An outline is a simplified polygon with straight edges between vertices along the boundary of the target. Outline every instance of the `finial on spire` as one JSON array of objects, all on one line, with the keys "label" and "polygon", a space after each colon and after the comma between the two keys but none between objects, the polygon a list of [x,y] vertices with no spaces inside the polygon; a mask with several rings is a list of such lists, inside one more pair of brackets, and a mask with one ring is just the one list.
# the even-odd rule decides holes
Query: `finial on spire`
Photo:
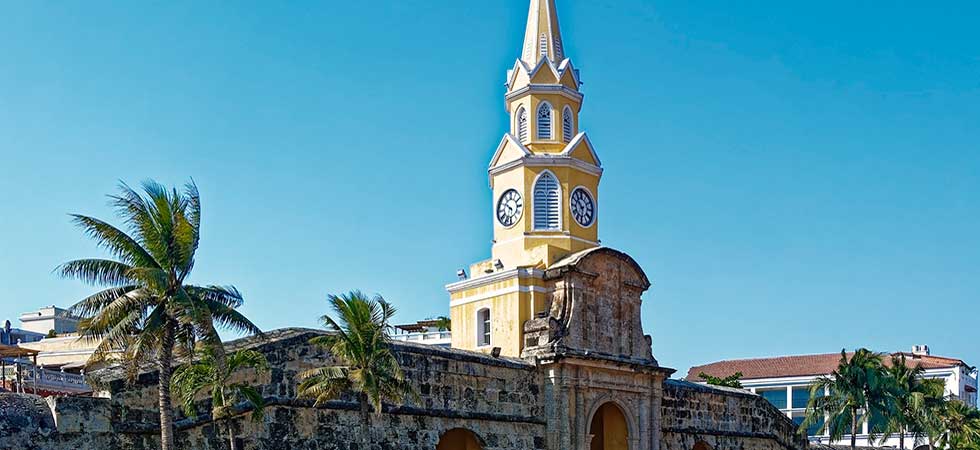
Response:
[{"label": "finial on spire", "polygon": [[554,0],[530,0],[530,8],[522,55],[521,59],[530,66],[536,66],[543,57],[547,57],[556,65],[565,59],[558,18]]}]

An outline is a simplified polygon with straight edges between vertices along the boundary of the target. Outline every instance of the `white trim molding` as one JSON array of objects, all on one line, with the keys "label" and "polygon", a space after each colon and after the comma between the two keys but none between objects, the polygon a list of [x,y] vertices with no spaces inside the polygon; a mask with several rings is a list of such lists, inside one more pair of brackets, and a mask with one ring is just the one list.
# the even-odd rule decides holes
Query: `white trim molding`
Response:
[{"label": "white trim molding", "polygon": [[488,171],[490,187],[494,187],[493,179],[497,175],[521,167],[572,167],[585,173],[599,177],[603,174],[603,170],[600,166],[596,166],[575,158],[565,155],[541,154],[543,155],[529,155],[494,167],[490,167]]},{"label": "white trim molding", "polygon": [[506,240],[507,241],[495,242],[494,246],[507,244],[529,238],[542,239],[568,239],[592,245],[599,246],[601,245],[601,241],[593,241],[575,236],[566,231],[561,232],[541,233],[528,232],[519,237]]},{"label": "white trim molding", "polygon": [[477,295],[454,300],[450,302],[450,306],[453,307],[481,301],[509,294],[518,293],[528,293],[532,292],[539,293],[551,293],[552,290],[544,287],[536,286],[514,286],[508,288],[500,289]]},{"label": "white trim molding", "polygon": [[508,114],[510,111],[510,106],[514,100],[518,99],[530,94],[557,94],[579,103],[583,101],[584,95],[563,85],[528,84],[529,85],[506,94],[505,98],[508,103]]},{"label": "white trim molding", "polygon": [[531,268],[516,268],[510,270],[495,272],[491,274],[460,281],[445,285],[446,290],[451,293],[480,287],[512,278],[533,278],[542,279],[545,271]]},{"label": "white trim molding", "polygon": [[594,149],[594,147],[591,142],[586,133],[583,131],[577,134],[566,146],[561,153],[561,155],[568,156],[576,149],[579,144],[584,142],[593,158],[596,162],[597,166],[601,168],[601,161]]}]

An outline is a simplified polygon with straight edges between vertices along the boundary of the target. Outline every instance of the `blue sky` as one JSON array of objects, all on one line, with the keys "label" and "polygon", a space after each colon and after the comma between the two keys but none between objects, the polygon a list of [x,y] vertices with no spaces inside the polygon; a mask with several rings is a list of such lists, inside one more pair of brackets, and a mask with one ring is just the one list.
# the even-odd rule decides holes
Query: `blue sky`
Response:
[{"label": "blue sky", "polygon": [[[56,278],[51,269],[65,260],[101,254],[68,222],[69,211],[112,218],[105,199],[120,179],[134,184],[149,177],[173,185],[195,178],[204,196],[204,236],[193,281],[236,284],[247,296],[245,312],[264,328],[317,325],[326,294],[357,288],[382,294],[402,308],[398,318],[407,321],[448,312],[447,284],[457,268],[489,256],[491,204],[486,165],[507,124],[502,95],[505,71],[519,55],[527,0],[408,0],[378,2],[19,2],[6,4],[0,19],[0,283],[0,319],[44,305],[70,305],[93,288]],[[566,51],[582,71],[586,99],[582,120],[606,166],[600,195],[602,242],[634,255],[655,284],[645,296],[644,325],[662,364],[684,370],[690,365],[725,358],[836,351],[860,346],[897,351],[922,342],[940,353],[980,364],[974,329],[980,306],[980,36],[977,2],[948,2],[939,7],[920,2],[779,2],[558,0]]]}]

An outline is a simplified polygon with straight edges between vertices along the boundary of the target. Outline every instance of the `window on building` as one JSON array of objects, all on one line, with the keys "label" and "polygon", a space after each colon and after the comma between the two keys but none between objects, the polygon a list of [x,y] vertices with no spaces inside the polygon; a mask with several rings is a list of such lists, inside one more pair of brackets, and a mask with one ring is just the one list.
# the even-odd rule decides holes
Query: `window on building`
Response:
[{"label": "window on building", "polygon": [[761,396],[779,409],[787,409],[787,392],[786,388],[780,388],[776,389],[757,389],[757,394]]},{"label": "window on building", "polygon": [[562,117],[562,121],[563,141],[566,143],[570,142],[573,136],[574,132],[574,121],[573,114],[571,108],[566,106],[563,111]]},{"label": "window on building", "polygon": [[528,138],[528,117],[526,109],[524,107],[520,107],[517,112],[516,117],[516,128],[519,139],[521,143],[526,143]]},{"label": "window on building", "polygon": [[538,109],[537,116],[537,139],[552,139],[552,106],[546,102],[542,102]]},{"label": "window on building", "polygon": [[547,34],[543,33],[542,33],[540,37],[540,52],[542,57],[546,57],[548,53],[548,39]]},{"label": "window on building", "polygon": [[560,212],[561,202],[558,181],[552,173],[546,171],[540,175],[534,186],[533,203],[533,210],[534,216],[533,221],[535,230],[560,230]]},{"label": "window on building", "polygon": [[810,398],[810,386],[803,386],[799,387],[792,387],[792,399],[791,404],[793,409],[802,409],[806,408],[809,402]]},{"label": "window on building", "polygon": [[[825,421],[822,417],[817,423],[811,424],[807,427],[807,436],[816,436],[820,435],[819,431],[823,425]],[[795,425],[798,427],[802,424],[805,418],[805,413],[800,412],[796,413],[793,413],[792,419]]]},{"label": "window on building", "polygon": [[477,346],[489,346],[491,343],[491,316],[489,308],[485,308],[477,311]]}]

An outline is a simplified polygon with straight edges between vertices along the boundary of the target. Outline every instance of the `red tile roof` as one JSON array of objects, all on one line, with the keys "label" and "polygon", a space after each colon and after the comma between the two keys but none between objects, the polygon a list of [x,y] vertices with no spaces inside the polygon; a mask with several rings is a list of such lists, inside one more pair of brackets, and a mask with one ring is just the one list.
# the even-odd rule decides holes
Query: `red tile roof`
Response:
[{"label": "red tile roof", "polygon": [[[703,381],[697,376],[702,372],[715,377],[726,377],[741,371],[744,379],[778,378],[787,377],[828,375],[837,368],[840,358],[840,353],[789,356],[722,361],[699,366],[692,367],[689,371],[686,379],[690,381]],[[926,369],[950,368],[960,366],[970,367],[961,360],[945,357],[926,355],[916,355],[900,352],[893,355],[905,355],[907,364],[912,366],[919,364]],[[885,362],[890,364],[890,358],[885,357]]]}]

